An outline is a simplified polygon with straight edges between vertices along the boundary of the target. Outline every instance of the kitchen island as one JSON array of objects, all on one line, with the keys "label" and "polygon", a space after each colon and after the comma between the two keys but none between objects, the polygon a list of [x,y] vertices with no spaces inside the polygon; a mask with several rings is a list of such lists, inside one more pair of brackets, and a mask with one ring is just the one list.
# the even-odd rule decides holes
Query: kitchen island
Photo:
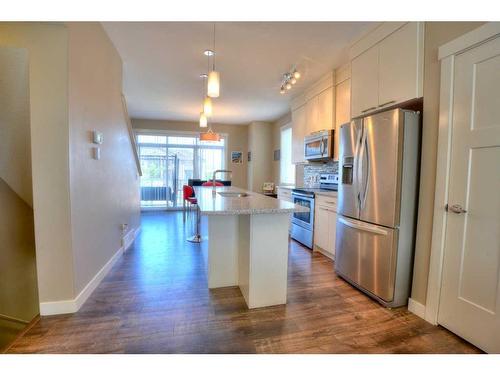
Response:
[{"label": "kitchen island", "polygon": [[282,304],[286,304],[287,286],[289,216],[294,212],[308,212],[307,208],[260,194],[233,187],[216,187],[215,194],[212,187],[195,187],[195,192],[201,216],[206,216],[208,227],[208,285],[209,289],[232,286],[239,286],[248,307],[255,308]]}]

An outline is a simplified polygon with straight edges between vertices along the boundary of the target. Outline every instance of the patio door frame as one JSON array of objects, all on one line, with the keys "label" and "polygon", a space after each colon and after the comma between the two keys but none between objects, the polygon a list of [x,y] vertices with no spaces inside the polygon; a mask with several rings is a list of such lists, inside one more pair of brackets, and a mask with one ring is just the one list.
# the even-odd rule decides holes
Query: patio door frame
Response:
[{"label": "patio door frame", "polygon": [[[190,131],[183,131],[159,129],[158,130],[150,129],[134,129],[135,136],[141,135],[160,136],[171,136],[188,137],[199,138],[200,132]],[[193,149],[193,178],[198,178],[195,176],[200,176],[200,169],[198,153],[198,149],[220,149],[220,146],[211,145],[209,144],[201,146],[199,145],[183,145],[181,144],[169,147],[168,142],[165,146],[167,153],[167,160],[168,158],[168,152],[169,148],[173,148],[178,149],[180,148]],[[224,140],[224,146],[222,149],[222,163],[223,161],[222,169],[225,169],[227,162],[227,151],[229,135],[226,133],[219,133]],[[174,206],[176,207],[141,208],[141,210],[147,211],[148,210],[182,210],[182,206]],[[140,143],[136,141],[138,149],[141,146],[147,146],[158,147],[158,144]],[[168,159],[167,164],[168,166]]]}]

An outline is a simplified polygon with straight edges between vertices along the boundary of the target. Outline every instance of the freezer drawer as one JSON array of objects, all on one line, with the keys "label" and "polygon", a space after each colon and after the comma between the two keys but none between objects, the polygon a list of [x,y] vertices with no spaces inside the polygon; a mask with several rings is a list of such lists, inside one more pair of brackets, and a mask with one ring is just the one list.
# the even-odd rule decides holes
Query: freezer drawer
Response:
[{"label": "freezer drawer", "polygon": [[374,225],[340,216],[337,219],[336,232],[336,254],[335,269],[340,275],[367,291],[387,302],[393,301],[394,295],[398,230]]}]

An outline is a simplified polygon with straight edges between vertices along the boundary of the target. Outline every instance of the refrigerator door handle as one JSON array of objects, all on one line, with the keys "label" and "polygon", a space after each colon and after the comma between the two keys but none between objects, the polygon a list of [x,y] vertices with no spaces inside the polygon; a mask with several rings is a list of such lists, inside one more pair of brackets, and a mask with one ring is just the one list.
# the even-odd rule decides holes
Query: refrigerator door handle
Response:
[{"label": "refrigerator door handle", "polygon": [[[362,209],[365,207],[369,181],[370,171],[370,159],[369,154],[368,137],[365,131],[364,137],[363,146],[364,153],[363,151],[362,172],[362,183],[363,191],[362,198],[360,204],[361,204],[360,208]],[[364,162],[366,158],[366,163]]]},{"label": "refrigerator door handle", "polygon": [[389,235],[387,231],[378,226],[373,225],[356,221],[348,219],[344,217],[339,217],[338,220],[341,223],[349,227],[363,231],[368,232],[370,232],[379,235],[385,235],[383,236]]},{"label": "refrigerator door handle", "polygon": [[360,215],[361,207],[361,190],[360,188],[362,181],[360,178],[360,170],[362,167],[362,163],[363,161],[361,155],[362,148],[361,146],[364,134],[364,123],[362,123],[359,135],[356,140],[355,159],[356,166],[355,164],[355,178],[356,196],[358,208],[358,215]]}]

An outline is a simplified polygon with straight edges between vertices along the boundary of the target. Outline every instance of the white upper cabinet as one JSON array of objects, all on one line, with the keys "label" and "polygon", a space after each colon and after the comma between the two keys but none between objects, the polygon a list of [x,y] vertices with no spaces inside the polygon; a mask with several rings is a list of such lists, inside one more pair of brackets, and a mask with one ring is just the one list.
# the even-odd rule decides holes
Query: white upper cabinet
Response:
[{"label": "white upper cabinet", "polygon": [[306,105],[302,105],[292,111],[292,156],[291,154],[292,163],[296,164],[305,162],[304,149],[304,138],[306,134],[307,130],[307,126]]},{"label": "white upper cabinet", "polygon": [[334,153],[334,160],[338,160],[339,150],[339,138],[340,126],[346,123],[350,122],[351,116],[350,108],[351,88],[351,81],[349,78],[336,85],[335,90],[335,108],[336,112],[335,116]]},{"label": "white upper cabinet", "polygon": [[318,96],[315,96],[308,101],[307,100],[306,106],[307,128],[307,129],[306,133],[309,134],[313,132],[318,130],[319,126],[319,105]]},{"label": "white upper cabinet", "polygon": [[394,24],[388,23],[377,29],[351,49],[358,53],[360,48],[366,48],[368,43],[376,43],[357,55],[352,59],[351,82],[352,86],[351,97],[351,107],[352,117],[357,117],[371,112],[416,98],[421,97],[423,93],[423,23],[411,22],[402,25],[398,23]]},{"label": "white upper cabinet", "polygon": [[329,129],[334,129],[334,108],[335,104],[334,99],[335,95],[334,91],[334,87],[330,87],[322,92],[317,96],[318,108],[318,116],[317,125],[314,131]]},{"label": "white upper cabinet", "polygon": [[413,22],[407,24],[397,31],[389,36],[380,43],[379,50],[379,106],[386,106],[422,96],[422,88],[423,80],[422,74],[423,62],[421,59],[423,52],[419,46],[419,40],[422,39],[420,31],[423,25]]},{"label": "white upper cabinet", "polygon": [[292,163],[305,163],[304,150],[304,137],[314,132],[329,129],[333,129],[335,124],[335,102],[334,73],[332,72],[326,75],[307,90],[301,95],[293,99],[291,104],[292,114]]},{"label": "white upper cabinet", "polygon": [[378,65],[379,53],[378,45],[375,45],[354,59],[351,64],[351,80],[352,88],[351,109],[353,117],[358,116],[362,114],[376,109],[379,103],[378,99],[379,83],[379,69]]}]

